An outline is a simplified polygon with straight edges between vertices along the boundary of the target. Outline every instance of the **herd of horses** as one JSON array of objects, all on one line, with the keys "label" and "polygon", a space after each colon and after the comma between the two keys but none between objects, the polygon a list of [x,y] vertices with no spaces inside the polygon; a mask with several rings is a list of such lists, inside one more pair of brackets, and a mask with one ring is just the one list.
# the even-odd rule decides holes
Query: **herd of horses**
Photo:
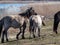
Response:
[{"label": "herd of horses", "polygon": [[[31,38],[32,34],[34,39],[36,36],[40,37],[40,30],[42,25],[46,26],[45,25],[44,21],[43,23],[43,18],[45,18],[37,14],[33,8],[34,7],[32,7],[28,8],[25,12],[23,12],[17,15],[11,15],[3,17],[0,21],[0,30],[1,42],[4,43],[4,35],[6,39],[7,42],[8,40],[7,32],[10,27],[17,28],[19,28],[20,31],[19,32],[16,36],[16,39],[19,39],[19,36],[22,32],[22,39],[26,38],[24,36],[24,35],[26,27],[27,22],[26,19],[29,19],[29,27],[30,37],[28,38]],[[57,29],[60,19],[60,11],[58,11],[54,16],[54,23],[53,30],[57,35]],[[37,31],[37,36],[36,34]]]}]

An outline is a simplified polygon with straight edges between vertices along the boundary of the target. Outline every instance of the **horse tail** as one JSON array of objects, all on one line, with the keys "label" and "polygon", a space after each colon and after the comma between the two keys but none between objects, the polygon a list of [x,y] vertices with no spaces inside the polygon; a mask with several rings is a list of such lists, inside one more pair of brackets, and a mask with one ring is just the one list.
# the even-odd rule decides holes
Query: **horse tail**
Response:
[{"label": "horse tail", "polygon": [[4,18],[3,17],[0,21],[0,37],[1,35],[1,34],[3,27],[4,22]]},{"label": "horse tail", "polygon": [[42,21],[43,26],[45,26],[45,23]]}]

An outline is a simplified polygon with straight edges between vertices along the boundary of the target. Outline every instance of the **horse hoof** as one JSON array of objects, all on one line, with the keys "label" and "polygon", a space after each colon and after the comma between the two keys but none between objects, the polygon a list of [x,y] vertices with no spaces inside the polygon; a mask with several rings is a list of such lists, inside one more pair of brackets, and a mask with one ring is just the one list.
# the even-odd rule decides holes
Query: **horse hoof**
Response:
[{"label": "horse hoof", "polygon": [[40,35],[37,36],[40,37]]},{"label": "horse hoof", "polygon": [[3,43],[5,42],[0,42]]},{"label": "horse hoof", "polygon": [[20,38],[16,37],[17,40],[20,40],[18,39]]},{"label": "horse hoof", "polygon": [[6,41],[8,42],[10,40],[7,39]]},{"label": "horse hoof", "polygon": [[35,38],[35,36],[32,37]]},{"label": "horse hoof", "polygon": [[1,43],[4,43],[4,39],[3,40],[2,38]]},{"label": "horse hoof", "polygon": [[4,43],[4,41],[1,41],[1,43]]},{"label": "horse hoof", "polygon": [[22,37],[22,39],[25,39],[25,37]]}]

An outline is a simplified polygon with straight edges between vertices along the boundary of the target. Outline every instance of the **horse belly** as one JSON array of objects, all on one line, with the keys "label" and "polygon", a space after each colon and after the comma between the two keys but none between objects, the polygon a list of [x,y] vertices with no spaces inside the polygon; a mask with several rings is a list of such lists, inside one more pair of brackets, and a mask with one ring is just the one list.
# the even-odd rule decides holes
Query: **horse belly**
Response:
[{"label": "horse belly", "polygon": [[12,20],[12,27],[18,28],[23,25],[24,21],[24,18],[20,16],[18,16]]},{"label": "horse belly", "polygon": [[11,25],[11,26],[15,28],[19,28],[20,27],[20,23],[14,20]]}]

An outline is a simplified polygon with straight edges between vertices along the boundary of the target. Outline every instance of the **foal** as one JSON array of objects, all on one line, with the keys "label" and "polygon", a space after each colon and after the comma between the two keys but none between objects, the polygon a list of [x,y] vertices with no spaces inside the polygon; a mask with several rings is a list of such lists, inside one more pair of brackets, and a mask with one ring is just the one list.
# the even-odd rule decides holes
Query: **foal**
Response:
[{"label": "foal", "polygon": [[[32,15],[29,20],[30,22],[29,31],[30,29],[30,38],[32,33],[33,34],[33,38],[37,37],[35,35],[36,31],[39,31],[38,32],[38,37],[40,37],[40,31],[42,24],[45,25],[43,21],[42,22],[42,17],[39,15]],[[37,29],[38,29],[39,30],[37,30]]]}]

